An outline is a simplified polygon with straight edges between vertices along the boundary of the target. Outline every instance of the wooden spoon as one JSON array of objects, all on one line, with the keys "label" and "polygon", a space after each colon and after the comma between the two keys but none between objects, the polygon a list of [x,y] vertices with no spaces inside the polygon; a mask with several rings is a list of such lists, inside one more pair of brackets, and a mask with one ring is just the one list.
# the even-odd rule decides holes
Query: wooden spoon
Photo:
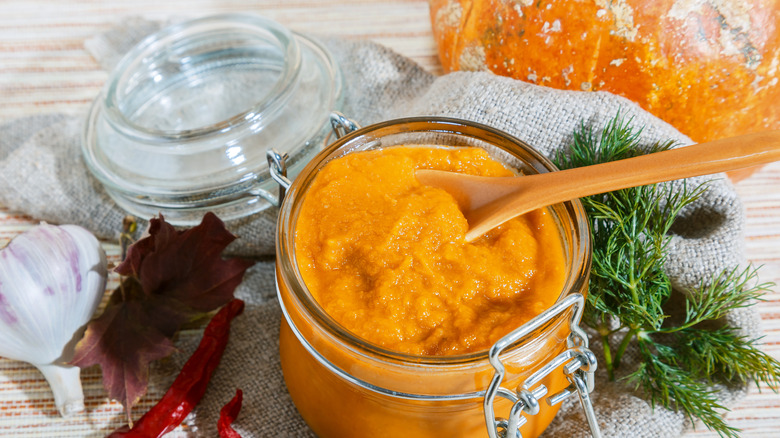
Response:
[{"label": "wooden spoon", "polygon": [[469,223],[470,228],[466,235],[466,240],[471,241],[497,226],[512,218],[542,207],[578,198],[620,189],[731,170],[780,160],[780,130],[773,130],[723,139],[607,163],[547,173],[514,177],[481,177],[451,172],[431,170],[418,170],[415,175],[421,183],[443,189],[453,195]]}]

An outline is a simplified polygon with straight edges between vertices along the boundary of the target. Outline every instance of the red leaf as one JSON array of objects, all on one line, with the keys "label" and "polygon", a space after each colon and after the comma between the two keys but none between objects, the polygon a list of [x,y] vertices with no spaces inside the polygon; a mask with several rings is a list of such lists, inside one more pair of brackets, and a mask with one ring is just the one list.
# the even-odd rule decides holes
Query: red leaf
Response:
[{"label": "red leaf", "polygon": [[[129,412],[130,408],[145,394],[148,383],[148,366],[150,362],[170,355],[175,349],[169,335],[155,327],[144,308],[144,302],[136,300],[121,301],[122,292],[118,288],[112,295],[110,302],[100,317],[90,322],[84,336],[78,343],[72,363],[82,368],[97,364],[102,368],[104,385],[110,398],[119,400]],[[125,282],[124,287],[126,295],[135,295],[133,286],[133,282]]]},{"label": "red leaf", "polygon": [[234,299],[221,309],[210,321],[197,348],[184,365],[176,378],[157,404],[141,417],[132,428],[126,426],[122,427],[110,434],[108,438],[159,438],[176,428],[200,401],[225,350],[230,333],[230,322],[244,311],[244,301]]},{"label": "red leaf", "polygon": [[241,438],[240,434],[233,429],[231,425],[238,416],[241,409],[243,396],[241,389],[237,389],[235,396],[220,410],[220,417],[218,421],[218,430],[220,438]]},{"label": "red leaf", "polygon": [[116,268],[116,272],[126,276],[120,288],[113,292],[109,305],[101,316],[89,323],[84,337],[77,345],[73,363],[81,367],[98,364],[102,367],[104,385],[110,397],[121,401],[129,413],[131,408],[145,392],[148,384],[148,366],[150,362],[171,354],[174,349],[171,339],[184,322],[220,307],[232,300],[234,290],[240,283],[246,270],[253,262],[240,259],[222,259],[220,254],[235,238],[224,226],[223,222],[212,213],[207,213],[199,225],[188,230],[178,231],[161,217],[150,220],[149,235],[129,247],[125,261]]},{"label": "red leaf", "polygon": [[234,299],[221,309],[211,320],[205,330],[199,346],[185,364],[176,379],[160,401],[141,417],[137,423],[131,428],[123,427],[109,435],[109,438],[159,438],[176,428],[192,410],[202,398],[213,373],[220,361],[229,338],[231,320],[243,312],[244,304],[242,300]]},{"label": "red leaf", "polygon": [[254,263],[240,259],[223,260],[220,256],[225,247],[236,238],[225,229],[223,222],[212,213],[207,213],[200,225],[185,231],[178,232],[161,218],[150,220],[149,236],[130,247],[126,261],[117,267],[116,271],[123,275],[133,275],[140,279],[144,292],[150,295],[162,293],[197,311],[206,312],[223,305],[233,297],[233,290],[240,284],[244,271]]}]

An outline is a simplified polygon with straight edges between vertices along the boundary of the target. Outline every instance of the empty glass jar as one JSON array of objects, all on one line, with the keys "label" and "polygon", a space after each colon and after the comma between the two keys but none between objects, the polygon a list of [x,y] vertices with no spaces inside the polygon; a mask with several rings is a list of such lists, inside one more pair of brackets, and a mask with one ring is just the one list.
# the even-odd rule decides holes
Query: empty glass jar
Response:
[{"label": "empty glass jar", "polygon": [[292,32],[272,21],[249,13],[211,16],[174,25],[147,38],[129,52],[117,65],[91,109],[83,141],[83,151],[87,165],[117,203],[131,214],[147,218],[162,212],[168,221],[178,224],[197,224],[205,211],[212,211],[225,220],[245,216],[267,208],[275,199],[276,184],[271,180],[265,151],[273,147],[287,157],[288,174],[292,176],[321,148],[330,132],[329,116],[340,104],[342,81],[338,67],[326,49],[313,39]]}]

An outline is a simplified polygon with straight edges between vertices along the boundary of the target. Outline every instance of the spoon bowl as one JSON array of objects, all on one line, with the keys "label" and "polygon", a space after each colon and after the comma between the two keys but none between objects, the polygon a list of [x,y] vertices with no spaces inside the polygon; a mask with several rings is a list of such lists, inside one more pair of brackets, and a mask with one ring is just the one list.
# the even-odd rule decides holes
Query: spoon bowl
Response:
[{"label": "spoon bowl", "polygon": [[780,130],[773,130],[722,139],[617,161],[541,174],[513,177],[483,177],[451,172],[432,170],[417,170],[415,176],[423,184],[440,188],[450,193],[455,199],[469,224],[466,240],[471,241],[497,226],[517,216],[539,208],[578,198],[621,189],[732,170],[780,160]]}]

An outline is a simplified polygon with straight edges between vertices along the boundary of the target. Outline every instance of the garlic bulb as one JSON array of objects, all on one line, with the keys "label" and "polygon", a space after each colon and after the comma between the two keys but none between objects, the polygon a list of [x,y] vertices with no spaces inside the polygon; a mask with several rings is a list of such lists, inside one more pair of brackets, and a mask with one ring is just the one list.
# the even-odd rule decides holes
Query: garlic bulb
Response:
[{"label": "garlic bulb", "polygon": [[13,239],[0,253],[0,356],[31,363],[43,373],[53,391],[55,403],[61,415],[66,417],[84,410],[84,400],[80,379],[80,369],[66,364],[72,357],[75,345],[83,333],[83,329],[92,316],[104,293],[107,274],[107,263],[105,254],[96,238],[85,229],[72,225],[57,226],[41,224]]}]

